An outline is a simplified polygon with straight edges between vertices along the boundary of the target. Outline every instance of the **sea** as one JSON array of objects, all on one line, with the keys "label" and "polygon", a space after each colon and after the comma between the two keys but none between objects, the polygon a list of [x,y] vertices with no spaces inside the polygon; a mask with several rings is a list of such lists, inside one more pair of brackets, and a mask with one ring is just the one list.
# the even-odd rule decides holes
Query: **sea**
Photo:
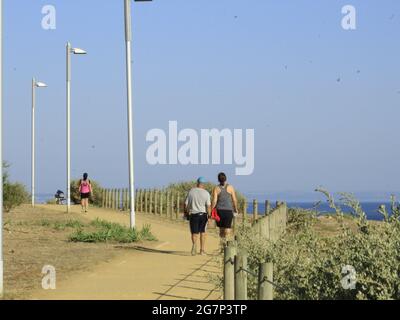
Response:
[{"label": "sea", "polygon": [[[377,211],[381,205],[385,205],[389,213],[391,207],[391,203],[387,202],[361,202],[361,206],[367,216],[368,220],[372,220],[379,221],[383,220],[383,216]],[[294,208],[311,209],[315,209],[315,202],[287,202],[289,208]],[[320,203],[317,208],[320,215],[335,213],[334,210],[329,207],[328,203]],[[42,193],[44,194],[38,194],[36,200],[37,203],[44,204],[49,200],[54,199],[54,194]],[[261,201],[258,205],[258,211],[261,216],[265,211],[265,203]],[[248,212],[249,216],[253,214],[253,209],[252,202],[253,201],[249,200]],[[344,206],[340,207],[344,213],[351,214],[351,209]],[[271,203],[271,207],[274,208],[274,203]]]},{"label": "sea", "polygon": [[[363,210],[366,214],[368,220],[383,221],[383,216],[377,211],[381,205],[385,205],[388,212],[390,213],[391,203],[387,202],[360,202],[361,206]],[[316,204],[313,202],[287,202],[288,207],[290,208],[315,209]],[[322,203],[318,205],[316,210],[322,215],[335,213],[335,211],[329,207],[329,203]],[[265,211],[265,203],[258,203],[258,210],[259,214],[263,214]],[[341,206],[342,211],[347,214],[352,214],[352,210],[345,206]],[[253,215],[253,208],[252,201],[248,201],[249,205],[248,210],[248,214]],[[271,207],[274,208],[274,203],[271,203]]]}]

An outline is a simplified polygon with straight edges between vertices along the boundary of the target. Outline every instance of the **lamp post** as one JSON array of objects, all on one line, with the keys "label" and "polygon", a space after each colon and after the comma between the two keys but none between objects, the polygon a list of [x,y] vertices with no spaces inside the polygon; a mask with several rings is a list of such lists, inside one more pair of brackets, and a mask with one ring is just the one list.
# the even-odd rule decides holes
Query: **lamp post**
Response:
[{"label": "lamp post", "polygon": [[36,98],[36,88],[44,88],[48,86],[46,84],[42,82],[37,82],[34,77],[32,80],[32,135],[32,151],[31,166],[32,164],[31,171],[32,176],[31,185],[31,195],[32,199],[31,199],[33,209],[35,206],[35,120]]},{"label": "lamp post", "polygon": [[71,176],[70,172],[71,168],[71,145],[70,147],[71,139],[71,111],[70,113],[71,105],[71,54],[81,55],[88,54],[85,50],[77,48],[72,48],[71,44],[68,41],[66,48],[66,64],[67,68],[66,72],[67,76],[66,80],[67,88],[66,86],[67,92],[67,212],[70,213],[71,199],[71,192],[70,188]]},{"label": "lamp post", "polygon": [[3,167],[2,144],[2,138],[3,140],[2,133],[3,128],[2,121],[2,98],[3,100],[2,91],[2,85],[3,87],[2,78],[2,49],[3,35],[2,31],[3,17],[3,2],[4,1],[0,0],[0,167],[0,226],[0,298],[3,297],[4,292],[3,279],[3,269],[4,265],[3,260]]},{"label": "lamp post", "polygon": [[[134,170],[134,166],[133,123],[132,90],[132,44],[131,46],[132,38],[132,25],[131,4],[131,0],[125,0],[125,31],[126,53],[126,68],[127,90],[127,106],[128,128],[128,150],[129,172],[129,191],[130,213],[130,226],[132,229],[136,227],[135,214],[135,205]],[[153,0],[135,0],[135,2],[150,2]]]}]

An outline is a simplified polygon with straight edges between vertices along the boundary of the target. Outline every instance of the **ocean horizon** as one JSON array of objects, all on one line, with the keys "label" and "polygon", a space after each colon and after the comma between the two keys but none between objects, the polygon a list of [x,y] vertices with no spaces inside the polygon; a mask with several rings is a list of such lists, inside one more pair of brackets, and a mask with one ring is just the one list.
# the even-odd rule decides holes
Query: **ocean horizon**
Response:
[{"label": "ocean horizon", "polygon": [[[390,202],[364,201],[366,202],[360,202],[361,207],[366,214],[368,220],[381,221],[383,220],[383,216],[379,212],[378,210],[381,205],[385,205],[388,212],[390,212],[391,204]],[[299,201],[293,202],[288,201],[287,204],[289,208],[313,209],[318,211],[320,215],[326,214],[330,214],[335,213],[334,209],[330,208],[328,202],[321,202],[316,208],[316,202],[303,202]],[[258,202],[258,211],[260,215],[263,215],[265,211],[265,202]],[[340,205],[343,212],[350,215],[352,214],[352,210],[350,208],[340,204],[340,202],[337,202],[336,205]],[[251,215],[253,214],[253,202],[248,200],[248,214]],[[275,207],[275,202],[271,202],[271,208]]]},{"label": "ocean horizon", "polygon": [[[388,211],[390,211],[391,203],[386,201],[387,202],[369,201],[360,202],[362,208],[367,216],[368,220],[381,221],[383,220],[383,216],[377,211],[381,205],[385,205]],[[315,209],[316,202],[308,201],[288,201],[287,203],[288,207],[293,208],[311,209]],[[317,207],[319,214],[328,214],[335,213],[335,211],[329,207],[328,202],[321,202]],[[39,204],[44,204],[48,201],[54,199],[54,194],[47,193],[37,194],[36,201]],[[263,215],[265,211],[265,202],[258,202],[258,211],[260,215]],[[248,200],[248,209],[247,213],[252,216],[253,210],[252,200]],[[343,212],[347,214],[351,214],[351,209],[345,206],[341,206]],[[271,202],[272,209],[275,205],[275,202]],[[337,203],[338,206],[341,203]]]}]

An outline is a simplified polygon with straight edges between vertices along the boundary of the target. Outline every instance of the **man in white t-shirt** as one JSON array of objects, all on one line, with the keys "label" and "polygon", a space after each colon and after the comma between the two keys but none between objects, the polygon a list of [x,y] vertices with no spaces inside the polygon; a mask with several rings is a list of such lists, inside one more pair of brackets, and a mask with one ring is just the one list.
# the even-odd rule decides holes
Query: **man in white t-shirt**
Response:
[{"label": "man in white t-shirt", "polygon": [[185,204],[185,212],[189,213],[190,228],[192,236],[192,255],[197,255],[197,243],[200,233],[200,244],[201,248],[200,255],[206,255],[205,249],[206,233],[206,229],[211,212],[211,197],[208,191],[205,190],[205,185],[206,181],[204,177],[200,177],[197,181],[197,187],[190,190],[186,199]]}]

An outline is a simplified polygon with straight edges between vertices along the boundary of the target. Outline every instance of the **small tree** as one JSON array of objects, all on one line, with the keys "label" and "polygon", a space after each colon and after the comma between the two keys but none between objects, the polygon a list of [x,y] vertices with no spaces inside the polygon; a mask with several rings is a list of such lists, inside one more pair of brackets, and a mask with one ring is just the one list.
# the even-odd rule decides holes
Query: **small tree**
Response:
[{"label": "small tree", "polygon": [[29,198],[29,195],[24,185],[20,183],[11,183],[9,180],[9,175],[7,170],[9,167],[9,163],[3,162],[3,207],[6,212],[9,212],[16,207],[17,207],[24,203],[28,202]]}]

